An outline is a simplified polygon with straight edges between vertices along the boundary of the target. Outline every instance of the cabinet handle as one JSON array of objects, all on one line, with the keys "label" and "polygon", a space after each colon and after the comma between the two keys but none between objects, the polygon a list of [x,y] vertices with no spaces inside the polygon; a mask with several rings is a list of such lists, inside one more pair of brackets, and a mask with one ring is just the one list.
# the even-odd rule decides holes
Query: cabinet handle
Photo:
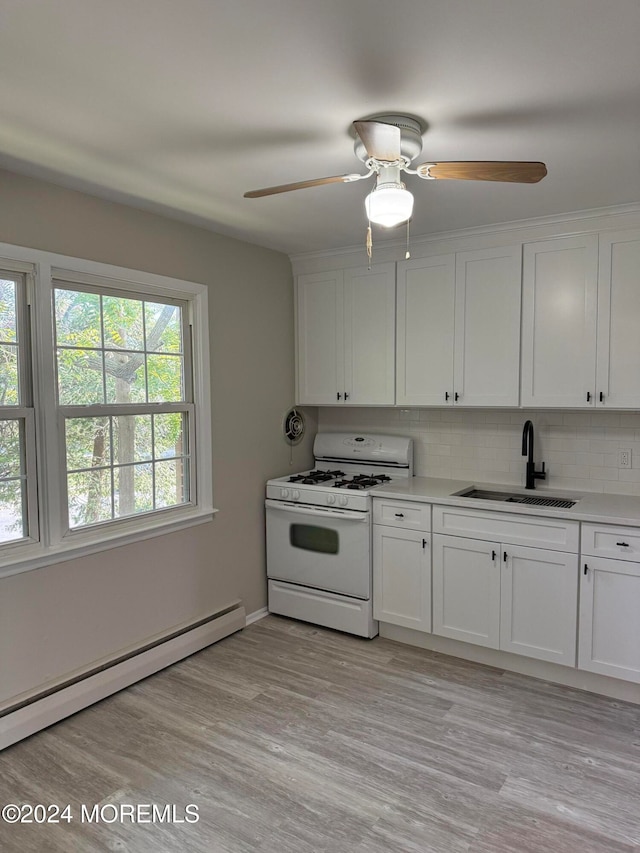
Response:
[{"label": "cabinet handle", "polygon": [[338,401],[341,400],[342,395],[341,394],[340,392],[337,392],[336,396]]},{"label": "cabinet handle", "polygon": [[586,576],[588,572],[589,569],[587,564],[585,562],[584,567],[584,575]]},{"label": "cabinet handle", "polygon": [[349,393],[345,391],[344,393],[344,397],[345,401],[350,397]]},{"label": "cabinet handle", "polygon": [[422,541],[422,545],[423,549],[426,548],[427,544],[428,544],[426,539],[423,538]]},{"label": "cabinet handle", "polygon": [[586,398],[587,402],[590,402],[591,400],[591,392],[587,392],[586,394]]},{"label": "cabinet handle", "polygon": [[497,555],[495,550],[492,550],[492,561],[495,561]]},{"label": "cabinet handle", "polygon": [[506,564],[508,556],[506,550],[503,553],[503,562],[505,562]]},{"label": "cabinet handle", "polygon": [[402,518],[404,518],[404,514],[402,513],[395,513],[395,517]]},{"label": "cabinet handle", "polygon": [[601,392],[599,392],[599,400],[600,402],[604,402],[604,394],[601,390]]},{"label": "cabinet handle", "polygon": [[454,401],[458,401],[460,395],[459,395],[457,391],[454,395]]},{"label": "cabinet handle", "polygon": [[617,547],[618,546],[625,547],[629,547],[629,543],[625,542],[616,542]]},{"label": "cabinet handle", "polygon": [[450,397],[450,396],[449,392],[445,392],[445,401],[448,401]]}]

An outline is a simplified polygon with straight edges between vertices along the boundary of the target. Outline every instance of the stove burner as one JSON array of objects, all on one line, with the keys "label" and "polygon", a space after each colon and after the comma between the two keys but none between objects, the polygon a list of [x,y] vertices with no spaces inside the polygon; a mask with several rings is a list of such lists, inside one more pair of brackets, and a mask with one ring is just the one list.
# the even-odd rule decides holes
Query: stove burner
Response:
[{"label": "stove burner", "polygon": [[362,490],[376,486],[383,482],[390,481],[392,477],[382,474],[376,474],[368,475],[361,474],[353,476],[351,479],[346,479],[340,480],[334,483],[334,488],[345,488],[357,490]]},{"label": "stove burner", "polygon": [[339,471],[321,470],[315,470],[304,474],[295,475],[289,478],[288,482],[292,483],[311,484],[313,485],[332,480],[338,477],[344,476],[344,472]]}]

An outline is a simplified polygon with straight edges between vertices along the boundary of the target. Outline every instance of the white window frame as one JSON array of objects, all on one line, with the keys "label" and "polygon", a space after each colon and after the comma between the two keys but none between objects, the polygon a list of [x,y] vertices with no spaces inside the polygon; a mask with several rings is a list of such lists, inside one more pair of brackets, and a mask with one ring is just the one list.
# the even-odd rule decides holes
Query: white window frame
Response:
[{"label": "white window frame", "polygon": [[[209,521],[217,510],[213,508],[208,292],[205,285],[159,275],[7,244],[0,244],[0,268],[32,275],[34,283],[31,295],[31,332],[33,376],[33,401],[35,408],[37,474],[40,542],[22,541],[0,547],[0,576],[13,574]],[[66,505],[61,501],[65,493],[66,461],[60,449],[64,447],[63,422],[56,398],[56,369],[53,326],[53,298],[54,280],[107,289],[124,295],[183,301],[190,330],[193,416],[190,420],[190,451],[193,455],[192,470],[195,502],[85,527],[68,530]],[[132,405],[126,412],[136,414]]]},{"label": "white window frame", "polygon": [[0,274],[3,278],[12,279],[16,282],[16,327],[18,335],[18,377],[20,396],[18,405],[0,407],[0,420],[16,420],[23,423],[23,443],[27,526],[28,536],[0,544],[0,550],[8,555],[19,554],[26,545],[40,543],[39,527],[38,494],[36,456],[36,430],[32,375],[33,355],[31,343],[32,336],[31,309],[33,294],[33,271],[31,265],[0,257]]}]

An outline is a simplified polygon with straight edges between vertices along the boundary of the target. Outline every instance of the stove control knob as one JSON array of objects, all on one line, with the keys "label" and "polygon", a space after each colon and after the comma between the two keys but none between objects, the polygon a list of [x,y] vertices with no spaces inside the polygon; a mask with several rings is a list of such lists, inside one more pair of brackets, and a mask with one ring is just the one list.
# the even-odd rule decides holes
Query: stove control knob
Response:
[{"label": "stove control knob", "polygon": [[335,504],[336,502],[336,495],[334,494],[328,494],[326,500],[327,504]]},{"label": "stove control knob", "polygon": [[292,495],[292,499],[295,500],[299,500],[300,498],[300,494],[299,490],[293,490]]},{"label": "stove control knob", "polygon": [[339,504],[342,506],[347,506],[348,504],[348,497],[344,495],[340,495],[342,496],[339,496]]},{"label": "stove control knob", "polygon": [[288,488],[285,488],[281,489],[281,498],[287,500],[289,497],[290,492]]}]

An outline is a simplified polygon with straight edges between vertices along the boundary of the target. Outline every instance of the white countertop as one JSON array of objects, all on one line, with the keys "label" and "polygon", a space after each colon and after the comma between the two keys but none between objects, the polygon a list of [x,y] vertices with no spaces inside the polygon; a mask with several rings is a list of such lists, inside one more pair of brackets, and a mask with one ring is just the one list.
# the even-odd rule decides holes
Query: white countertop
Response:
[{"label": "white countertop", "polygon": [[[385,497],[446,505],[454,505],[494,512],[502,512],[570,519],[577,521],[640,527],[640,497],[589,492],[562,491],[539,488],[527,490],[520,487],[500,484],[426,477],[413,477],[381,486],[371,490],[372,497]],[[475,487],[495,491],[504,491],[529,496],[568,499],[575,499],[579,501],[570,509],[508,504],[498,501],[465,498],[455,494]]]}]

